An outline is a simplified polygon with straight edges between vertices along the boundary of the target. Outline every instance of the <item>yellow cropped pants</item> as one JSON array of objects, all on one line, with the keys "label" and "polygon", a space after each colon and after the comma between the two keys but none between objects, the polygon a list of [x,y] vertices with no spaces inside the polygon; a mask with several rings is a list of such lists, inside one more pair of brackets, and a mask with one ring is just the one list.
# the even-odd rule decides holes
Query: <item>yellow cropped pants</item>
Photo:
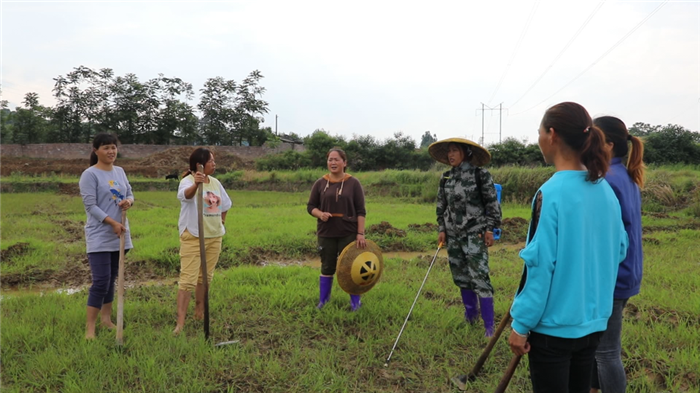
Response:
[{"label": "yellow cropped pants", "polygon": [[[191,292],[195,290],[196,284],[203,284],[203,279],[201,269],[199,238],[194,236],[186,229],[180,237],[180,250],[181,268],[178,289]],[[215,267],[218,262],[222,247],[222,237],[217,237],[213,238],[205,238],[205,250],[207,269],[207,282],[211,283]]]}]

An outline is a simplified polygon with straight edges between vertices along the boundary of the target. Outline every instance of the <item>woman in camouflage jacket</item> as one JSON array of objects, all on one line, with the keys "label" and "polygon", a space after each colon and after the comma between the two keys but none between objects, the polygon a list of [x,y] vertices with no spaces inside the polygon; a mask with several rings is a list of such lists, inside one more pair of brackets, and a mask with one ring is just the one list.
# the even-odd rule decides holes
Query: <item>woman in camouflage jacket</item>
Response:
[{"label": "woman in camouflage jacket", "polygon": [[494,319],[493,288],[490,282],[488,260],[488,248],[494,244],[493,230],[501,225],[501,212],[493,179],[489,172],[481,167],[490,161],[490,152],[472,141],[460,138],[451,138],[436,142],[429,147],[429,152],[435,159],[453,167],[443,174],[438,192],[436,213],[439,229],[439,242],[447,245],[449,263],[454,283],[460,288],[465,310],[465,318],[470,325],[476,322],[480,311],[484,324],[486,337],[492,336],[494,331]]}]

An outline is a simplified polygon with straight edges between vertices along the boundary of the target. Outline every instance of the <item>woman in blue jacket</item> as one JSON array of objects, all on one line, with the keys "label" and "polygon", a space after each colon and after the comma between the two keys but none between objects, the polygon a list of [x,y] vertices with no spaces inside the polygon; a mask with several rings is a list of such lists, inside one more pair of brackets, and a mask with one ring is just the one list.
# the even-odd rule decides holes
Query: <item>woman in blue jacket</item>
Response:
[{"label": "woman in blue jacket", "polygon": [[530,375],[534,392],[554,392],[587,393],[590,389],[595,352],[612,311],[613,294],[619,263],[625,258],[628,242],[621,216],[620,205],[611,187],[603,178],[609,167],[609,152],[605,149],[605,136],[593,123],[587,111],[580,104],[565,102],[549,108],[543,117],[539,130],[539,146],[546,162],[555,166],[556,172],[537,192],[533,201],[533,213],[526,247],[519,253],[524,262],[523,277],[511,308],[512,332],[509,338],[510,349],[517,355],[529,354]]},{"label": "woman in blue jacket", "polygon": [[[605,116],[594,119],[594,125],[602,130],[606,138],[607,146],[612,152],[612,161],[605,178],[611,186],[620,203],[623,223],[629,239],[629,245],[626,256],[619,268],[613,296],[613,311],[595,356],[595,367],[592,380],[593,393],[601,388],[604,392],[626,392],[626,377],[621,354],[622,312],[629,298],[639,293],[642,277],[643,254],[642,249],[641,196],[640,190],[644,183],[643,142],[638,138],[630,135],[625,124],[617,117]],[[621,162],[626,157],[626,165]]]}]

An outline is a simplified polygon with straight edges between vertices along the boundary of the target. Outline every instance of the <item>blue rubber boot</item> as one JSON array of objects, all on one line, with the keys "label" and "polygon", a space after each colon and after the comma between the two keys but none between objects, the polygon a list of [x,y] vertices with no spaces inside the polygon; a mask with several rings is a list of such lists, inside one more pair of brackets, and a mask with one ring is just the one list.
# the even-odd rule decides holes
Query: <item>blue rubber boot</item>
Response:
[{"label": "blue rubber boot", "polygon": [[481,316],[483,320],[485,329],[485,336],[489,337],[493,336],[494,332],[494,308],[493,297],[487,298],[479,298],[480,307],[481,311]]},{"label": "blue rubber boot", "polygon": [[474,324],[477,320],[479,315],[477,301],[477,295],[473,291],[466,289],[461,288],[461,294],[463,302],[465,309],[465,320],[470,324]]},{"label": "blue rubber boot", "polygon": [[353,312],[358,310],[361,306],[361,299],[360,295],[350,295],[351,307],[351,308]]},{"label": "blue rubber boot", "polygon": [[317,306],[318,309],[321,309],[330,299],[331,292],[333,283],[333,276],[320,276],[320,293],[319,302]]}]

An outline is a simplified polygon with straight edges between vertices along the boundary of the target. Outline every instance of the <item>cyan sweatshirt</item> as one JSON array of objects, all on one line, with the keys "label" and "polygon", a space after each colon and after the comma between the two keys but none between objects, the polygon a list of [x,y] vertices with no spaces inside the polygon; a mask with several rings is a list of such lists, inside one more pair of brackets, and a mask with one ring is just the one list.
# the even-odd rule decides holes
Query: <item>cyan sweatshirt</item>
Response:
[{"label": "cyan sweatshirt", "polygon": [[587,171],[558,171],[540,189],[542,199],[539,220],[532,219],[538,225],[530,230],[533,235],[519,255],[524,261],[523,281],[511,307],[512,327],[521,334],[532,331],[561,338],[579,338],[598,331],[604,331],[612,311],[613,295],[619,264],[626,256],[628,241],[621,217],[620,205],[610,185],[603,179],[594,183],[585,180]]}]

